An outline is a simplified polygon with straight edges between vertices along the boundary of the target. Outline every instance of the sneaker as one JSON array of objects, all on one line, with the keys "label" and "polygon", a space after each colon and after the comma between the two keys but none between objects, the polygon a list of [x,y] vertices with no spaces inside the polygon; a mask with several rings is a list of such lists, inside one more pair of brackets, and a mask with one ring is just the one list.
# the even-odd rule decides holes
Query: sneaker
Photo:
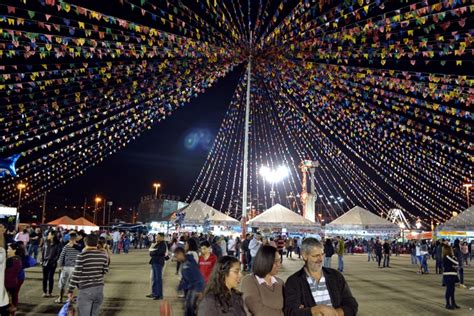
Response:
[{"label": "sneaker", "polygon": [[450,310],[454,310],[454,307],[451,305],[446,305],[446,307],[445,308]]},{"label": "sneaker", "polygon": [[145,296],[148,298],[154,298],[153,294],[149,294]]},{"label": "sneaker", "polygon": [[45,293],[43,293],[42,296],[44,298],[48,297],[49,296]]},{"label": "sneaker", "polygon": [[461,307],[456,304],[451,305],[456,309],[460,309]]},{"label": "sneaker", "polygon": [[54,302],[60,304],[64,303],[63,302],[61,298],[57,298]]},{"label": "sneaker", "polygon": [[463,284],[460,284],[459,287],[462,288],[466,288],[468,287]]},{"label": "sneaker", "polygon": [[163,297],[153,297],[153,300],[163,300]]},{"label": "sneaker", "polygon": [[178,293],[178,298],[184,298],[185,297],[184,293],[180,293],[179,295]]}]

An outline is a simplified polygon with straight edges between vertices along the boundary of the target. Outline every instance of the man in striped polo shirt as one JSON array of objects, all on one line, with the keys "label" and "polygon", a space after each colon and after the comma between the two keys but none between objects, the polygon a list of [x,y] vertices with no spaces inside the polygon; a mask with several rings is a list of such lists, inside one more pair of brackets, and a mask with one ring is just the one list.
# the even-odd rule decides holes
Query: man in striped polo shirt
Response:
[{"label": "man in striped polo shirt", "polygon": [[99,314],[100,307],[103,302],[103,296],[104,276],[108,271],[108,260],[106,254],[102,251],[97,249],[98,241],[98,235],[90,234],[85,239],[86,246],[83,252],[77,255],[76,262],[70,283],[68,296],[71,301],[74,297],[73,293],[76,286],[78,289],[77,306],[78,314],[80,316],[90,315],[94,316]]},{"label": "man in striped polo shirt", "polygon": [[358,303],[352,295],[348,285],[343,276],[340,272],[334,269],[323,267],[324,249],[323,245],[315,238],[307,238],[302,242],[301,249],[302,255],[305,262],[305,266],[287,279],[284,289],[284,313],[288,316],[302,315],[315,316],[349,316],[356,315],[358,310]]},{"label": "man in striped polo shirt", "polygon": [[77,255],[83,250],[80,247],[76,242],[77,238],[77,234],[74,232],[69,232],[69,242],[64,246],[62,250],[58,261],[58,265],[60,273],[59,284],[60,292],[60,296],[54,301],[57,303],[62,303],[63,298],[65,289],[68,288],[75,264]]}]

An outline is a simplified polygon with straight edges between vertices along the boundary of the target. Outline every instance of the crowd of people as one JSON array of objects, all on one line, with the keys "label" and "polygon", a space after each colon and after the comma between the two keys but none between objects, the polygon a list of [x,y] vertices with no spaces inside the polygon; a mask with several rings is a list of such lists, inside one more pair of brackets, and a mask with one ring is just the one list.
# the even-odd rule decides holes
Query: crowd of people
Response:
[{"label": "crowd of people", "polygon": [[[177,290],[184,299],[185,315],[355,315],[359,307],[344,277],[344,256],[360,252],[367,252],[367,261],[377,263],[379,268],[390,268],[390,256],[403,252],[408,253],[419,274],[429,274],[428,261],[433,260],[435,264],[435,273],[442,275],[442,284],[445,288],[446,309],[458,309],[455,299],[455,284],[465,287],[463,268],[471,265],[473,244],[458,240],[451,244],[446,240],[400,243],[381,238],[361,239],[328,238],[321,242],[314,238],[291,237],[282,235],[264,236],[259,233],[247,234],[242,240],[238,237],[211,236],[207,234],[187,233],[170,235],[134,233],[115,230],[87,234],[83,231],[49,228],[43,229],[26,227],[18,233],[0,224],[0,265],[3,290],[0,286],[0,315],[15,315],[18,304],[20,290],[26,278],[25,270],[34,266],[41,266],[43,298],[53,298],[54,286],[57,278],[58,295],[54,296],[54,302],[60,304],[74,300],[79,315],[98,315],[104,298],[104,276],[108,271],[113,254],[127,254],[131,247],[148,249],[150,269],[150,293],[146,296],[155,300],[164,300],[163,283],[163,269],[168,260],[176,261],[176,272],[180,280]],[[283,259],[293,260],[297,257],[303,259],[304,265],[284,282],[278,275]],[[337,256],[337,269],[331,268],[333,256]]]}]

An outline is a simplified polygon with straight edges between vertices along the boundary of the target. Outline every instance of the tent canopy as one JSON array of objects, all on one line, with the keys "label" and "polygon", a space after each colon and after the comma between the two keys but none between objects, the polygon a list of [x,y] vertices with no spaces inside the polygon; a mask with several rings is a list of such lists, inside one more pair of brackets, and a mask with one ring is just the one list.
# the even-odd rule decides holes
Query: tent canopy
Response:
[{"label": "tent canopy", "polygon": [[98,226],[84,218],[85,217],[80,217],[74,221],[74,225],[79,226],[83,226],[98,227]]},{"label": "tent canopy", "polygon": [[396,224],[389,221],[361,207],[356,206],[330,223],[331,224],[326,225],[326,230],[339,230],[343,229],[352,230],[388,230],[399,231],[400,229]]},{"label": "tent canopy", "polygon": [[278,203],[273,206],[267,210],[248,221],[248,225],[255,227],[264,228],[277,228],[296,229],[300,228],[303,229],[316,230],[320,229],[320,225],[311,221],[287,208]]},{"label": "tent canopy", "polygon": [[63,216],[59,218],[58,218],[55,220],[48,223],[48,225],[52,225],[57,226],[61,225],[70,226],[75,226],[76,224],[74,220],[67,216]]},{"label": "tent canopy", "polygon": [[474,205],[461,212],[459,215],[453,217],[447,221],[443,224],[438,226],[437,231],[447,231],[451,230],[474,231]]},{"label": "tent canopy", "polygon": [[207,217],[212,225],[218,225],[233,226],[241,224],[239,221],[215,209],[199,200],[196,200],[187,206],[181,209],[179,212],[184,212],[185,214],[183,224],[188,225],[200,225],[204,224]]}]

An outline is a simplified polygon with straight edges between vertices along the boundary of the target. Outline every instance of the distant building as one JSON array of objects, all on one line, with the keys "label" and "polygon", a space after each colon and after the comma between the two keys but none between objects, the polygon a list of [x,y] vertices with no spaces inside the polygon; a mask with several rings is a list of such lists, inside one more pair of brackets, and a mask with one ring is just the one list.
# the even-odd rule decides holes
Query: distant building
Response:
[{"label": "distant building", "polygon": [[189,204],[179,201],[180,197],[162,194],[157,197],[156,199],[154,195],[146,196],[142,197],[139,204],[138,209],[138,221],[145,223],[156,222],[169,221],[171,215],[178,210],[188,205]]}]

